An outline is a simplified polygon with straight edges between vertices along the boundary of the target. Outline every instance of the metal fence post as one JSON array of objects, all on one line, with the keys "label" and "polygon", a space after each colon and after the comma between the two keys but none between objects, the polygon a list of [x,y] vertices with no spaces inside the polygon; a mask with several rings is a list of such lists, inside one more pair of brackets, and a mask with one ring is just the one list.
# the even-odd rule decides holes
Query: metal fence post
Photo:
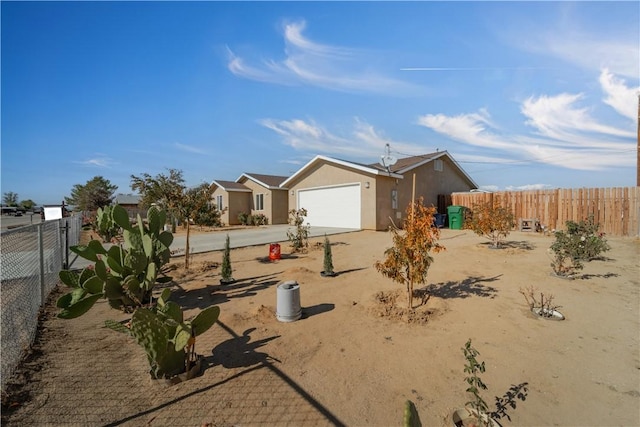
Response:
[{"label": "metal fence post", "polygon": [[38,234],[38,252],[39,262],[40,294],[41,298],[40,305],[44,304],[46,299],[45,290],[45,277],[44,254],[43,227],[43,223],[37,224]]},{"label": "metal fence post", "polygon": [[65,219],[65,229],[64,227],[65,233],[64,258],[63,268],[66,269],[64,270],[69,269],[69,224],[68,220]]}]

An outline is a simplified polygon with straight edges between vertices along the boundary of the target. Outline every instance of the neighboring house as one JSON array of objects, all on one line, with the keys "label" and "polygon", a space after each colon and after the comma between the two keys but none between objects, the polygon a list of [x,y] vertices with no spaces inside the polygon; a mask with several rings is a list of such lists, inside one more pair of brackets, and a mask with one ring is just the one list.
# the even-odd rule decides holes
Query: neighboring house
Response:
[{"label": "neighboring house", "polygon": [[237,215],[244,213],[253,215],[264,214],[267,218],[269,224],[286,224],[288,220],[288,200],[286,188],[279,187],[287,177],[249,173],[244,173],[235,181],[214,180],[211,185],[215,187],[211,198],[221,212],[221,221],[228,225],[234,225],[241,224]]},{"label": "neighboring house", "polygon": [[[308,211],[306,221],[313,226],[323,226],[378,230],[387,230],[392,220],[398,227],[412,198],[414,175],[415,177],[415,198],[423,197],[425,206],[438,206],[439,198],[441,205],[446,196],[454,192],[468,191],[478,186],[447,151],[398,159],[396,163],[388,168],[378,164],[365,165],[318,155],[281,184],[279,187],[288,189],[288,209],[297,209],[304,208]],[[439,206],[441,211],[447,206]]]},{"label": "neighboring house", "polygon": [[251,215],[264,214],[267,218],[269,224],[288,224],[288,202],[287,189],[280,186],[288,177],[283,176],[279,176],[249,173],[244,173],[235,181],[252,190],[252,194]]},{"label": "neighboring house", "polygon": [[142,218],[146,218],[146,212],[140,207],[141,195],[123,194],[117,194],[114,198],[112,203],[117,204],[124,208],[128,213],[129,218],[137,218],[137,214],[140,214]]}]

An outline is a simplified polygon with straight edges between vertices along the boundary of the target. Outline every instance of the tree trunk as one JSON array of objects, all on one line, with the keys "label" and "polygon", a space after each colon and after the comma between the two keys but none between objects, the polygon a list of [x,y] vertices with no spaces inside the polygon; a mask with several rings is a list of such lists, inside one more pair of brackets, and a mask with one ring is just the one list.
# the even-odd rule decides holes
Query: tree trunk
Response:
[{"label": "tree trunk", "polygon": [[190,222],[188,218],[187,217],[186,224],[186,233],[185,254],[185,269],[188,270],[189,268],[189,254],[190,250],[189,245],[190,223]]}]

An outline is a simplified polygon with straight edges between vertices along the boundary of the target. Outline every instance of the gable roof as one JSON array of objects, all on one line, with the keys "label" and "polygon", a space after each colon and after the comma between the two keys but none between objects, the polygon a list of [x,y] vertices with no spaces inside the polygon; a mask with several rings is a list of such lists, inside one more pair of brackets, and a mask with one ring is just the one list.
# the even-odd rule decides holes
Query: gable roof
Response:
[{"label": "gable roof", "polygon": [[288,178],[285,176],[281,176],[260,174],[250,173],[244,173],[235,181],[238,183],[244,182],[247,179],[251,180],[269,189],[284,189],[280,185]]},{"label": "gable roof", "polygon": [[442,157],[447,157],[473,186],[478,187],[474,180],[466,173],[447,151],[441,151],[422,155],[406,157],[398,159],[394,165],[390,166],[388,170],[379,163],[368,164],[368,165],[337,159],[321,155],[318,155],[306,164],[295,173],[280,184],[280,188],[285,188],[285,186],[290,184],[295,178],[314,165],[320,162],[325,162],[339,165],[374,175],[384,175],[399,179],[403,179],[405,173],[432,161]]},{"label": "gable roof", "polygon": [[228,192],[251,192],[252,190],[240,183],[232,181],[217,180],[213,180],[212,185],[219,187]]},{"label": "gable roof", "polygon": [[305,171],[314,165],[323,162],[329,163],[357,170],[374,175],[387,175],[401,180],[404,176],[393,173],[389,174],[384,168],[378,169],[371,167],[371,165],[366,165],[348,161],[336,159],[321,155],[317,155],[292,175],[280,184],[280,188],[284,188]]},{"label": "gable roof", "polygon": [[[478,186],[476,182],[472,179],[447,151],[440,151],[437,152],[398,159],[395,164],[389,167],[390,172],[404,175],[407,172],[418,167],[442,157],[448,158],[466,178],[471,183],[477,188]],[[371,167],[386,171],[386,169],[379,163],[368,165]]]}]

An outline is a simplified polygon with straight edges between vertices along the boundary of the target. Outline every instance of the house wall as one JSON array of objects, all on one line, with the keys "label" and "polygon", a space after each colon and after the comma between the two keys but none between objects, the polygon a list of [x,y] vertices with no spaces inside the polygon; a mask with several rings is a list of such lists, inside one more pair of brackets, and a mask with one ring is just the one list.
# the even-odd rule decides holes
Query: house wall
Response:
[{"label": "house wall", "polygon": [[[266,188],[252,180],[248,179],[242,182],[243,185],[252,190],[250,209],[250,214],[264,214],[268,219],[268,224],[286,224],[288,219],[288,205],[287,190],[274,190]],[[263,194],[263,210],[255,210],[255,194]]]},{"label": "house wall", "polygon": [[434,161],[429,162],[419,167],[406,172],[403,180],[399,180],[399,210],[403,219],[406,215],[406,209],[410,202],[412,197],[413,175],[415,172],[416,180],[416,200],[422,196],[424,205],[438,207],[438,194],[450,194],[454,192],[465,192],[475,188],[451,161],[445,157],[441,157],[443,164],[443,171],[436,171],[434,167]]},{"label": "house wall", "polygon": [[287,224],[288,222],[289,201],[288,196],[288,190],[272,190],[272,217],[271,224]]},{"label": "house wall", "polygon": [[248,213],[250,210],[251,204],[251,193],[245,192],[239,192],[235,191],[229,192],[221,188],[217,188],[212,195],[212,201],[215,203],[217,195],[222,195],[223,199],[223,209],[221,213],[221,221],[227,225],[236,225],[240,224],[238,217],[239,213],[244,212]]},{"label": "house wall", "polygon": [[[376,198],[376,182],[375,175],[366,173],[332,164],[321,162],[300,175],[296,180],[292,182],[287,193],[289,209],[297,209],[297,204],[298,190],[303,189],[323,187],[329,187],[333,185],[352,183],[361,183],[361,227],[364,229],[377,229]],[[365,182],[369,182],[369,188],[366,188]],[[326,203],[332,203],[329,199]],[[293,189],[293,195],[290,194]],[[335,209],[339,209],[338,205]]]},{"label": "house wall", "polygon": [[393,208],[392,199],[392,191],[397,189],[399,194],[399,182],[403,180],[382,175],[377,177],[376,184],[376,230],[387,230],[392,223],[392,219],[397,226],[401,225],[397,222],[401,217],[401,213],[406,207],[401,204],[399,200],[396,209]]}]

